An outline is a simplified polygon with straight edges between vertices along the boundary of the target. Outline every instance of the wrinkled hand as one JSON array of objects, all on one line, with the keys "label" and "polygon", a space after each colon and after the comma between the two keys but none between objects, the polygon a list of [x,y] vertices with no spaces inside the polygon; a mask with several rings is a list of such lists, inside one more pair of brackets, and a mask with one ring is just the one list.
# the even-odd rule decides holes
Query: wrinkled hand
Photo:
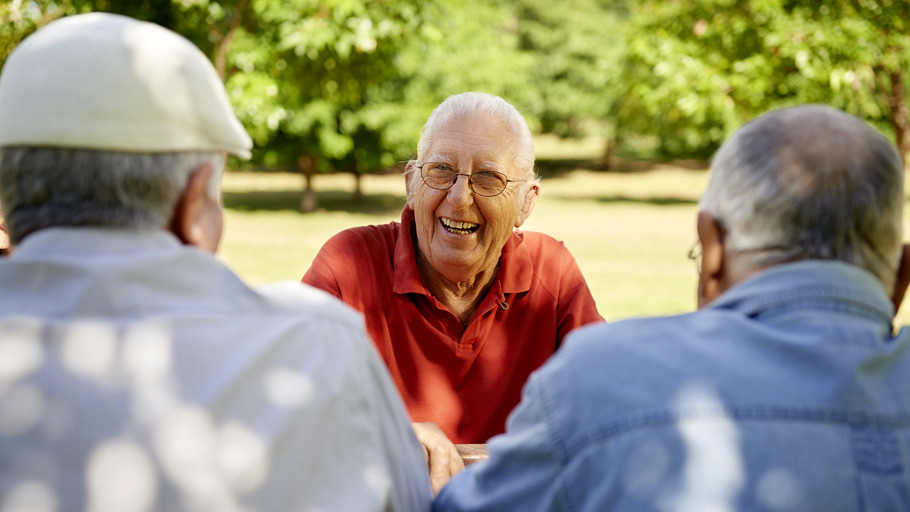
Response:
[{"label": "wrinkled hand", "polygon": [[412,427],[417,437],[424,449],[425,458],[427,462],[430,481],[434,494],[438,493],[450,478],[464,469],[464,464],[455,447],[436,424],[431,422],[412,423]]}]

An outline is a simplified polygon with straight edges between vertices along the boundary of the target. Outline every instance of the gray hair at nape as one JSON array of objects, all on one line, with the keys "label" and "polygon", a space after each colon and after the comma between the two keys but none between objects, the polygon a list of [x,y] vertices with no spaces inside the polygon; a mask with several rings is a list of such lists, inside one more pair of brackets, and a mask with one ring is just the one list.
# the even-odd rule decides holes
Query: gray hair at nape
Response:
[{"label": "gray hair at nape", "polygon": [[699,208],[716,218],[725,230],[725,250],[753,253],[750,263],[758,268],[801,259],[837,260],[856,265],[877,275],[888,292],[892,290],[901,250],[903,193],[903,164],[900,156],[892,143],[860,119],[829,107],[818,105],[806,105],[772,111],[746,124],[721,146],[713,159],[708,187],[700,201]]},{"label": "gray hair at nape", "polygon": [[[478,92],[466,92],[450,96],[436,107],[429,117],[421,130],[417,148],[417,160],[422,162],[439,128],[452,119],[471,114],[489,114],[501,120],[511,127],[516,139],[516,149],[513,163],[527,181],[525,187],[535,184],[540,180],[534,169],[535,161],[533,139],[526,121],[516,108],[500,97]],[[416,179],[413,174],[410,179]]]},{"label": "gray hair at nape", "polygon": [[185,188],[192,171],[202,164],[210,162],[215,170],[206,190],[213,199],[220,194],[219,186],[225,158],[222,152],[185,152],[139,153],[100,150],[20,146],[0,147],[0,202],[3,206],[11,242],[17,244],[34,231],[54,227],[95,227],[139,230],[164,228],[170,222],[178,200]]}]

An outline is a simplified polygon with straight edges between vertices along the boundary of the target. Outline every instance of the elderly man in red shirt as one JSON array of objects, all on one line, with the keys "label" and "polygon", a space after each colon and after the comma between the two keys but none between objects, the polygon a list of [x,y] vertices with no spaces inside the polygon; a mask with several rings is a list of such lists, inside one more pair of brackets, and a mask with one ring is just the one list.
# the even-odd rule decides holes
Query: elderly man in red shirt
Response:
[{"label": "elderly man in red shirt", "polygon": [[415,159],[406,166],[407,201],[399,223],[358,227],[341,232],[326,243],[303,278],[303,282],[325,290],[364,313],[367,329],[390,371],[408,409],[416,431],[427,452],[434,489],[463,467],[452,443],[481,443],[504,430],[506,417],[520,399],[521,389],[529,374],[554,353],[567,333],[578,326],[603,320],[574,258],[561,242],[541,233],[517,230],[531,214],[541,188],[534,167],[533,143],[527,123],[514,107],[500,98],[481,93],[464,93],[450,97],[437,107],[422,129]]}]

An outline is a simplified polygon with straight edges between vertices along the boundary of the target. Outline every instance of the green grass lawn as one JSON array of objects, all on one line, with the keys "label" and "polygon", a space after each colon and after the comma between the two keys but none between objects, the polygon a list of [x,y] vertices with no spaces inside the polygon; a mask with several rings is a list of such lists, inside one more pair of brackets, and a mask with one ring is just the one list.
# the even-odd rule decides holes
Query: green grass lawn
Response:
[{"label": "green grass lawn", "polygon": [[[685,253],[696,239],[695,216],[698,198],[707,181],[707,171],[657,165],[645,172],[604,172],[578,168],[570,162],[560,161],[545,172],[540,200],[525,229],[545,232],[564,242],[576,257],[603,315],[607,320],[690,311],[695,308],[696,269]],[[398,219],[405,201],[403,178],[399,175],[369,176],[363,177],[364,203],[352,203],[353,178],[349,175],[317,176],[315,184],[319,195],[320,211],[308,214],[298,212],[303,177],[287,173],[228,173],[223,183],[227,217],[221,257],[247,281],[254,284],[282,280],[299,280],[324,242],[340,230],[359,225],[385,223]],[[910,319],[905,306],[898,320],[904,326]]]}]

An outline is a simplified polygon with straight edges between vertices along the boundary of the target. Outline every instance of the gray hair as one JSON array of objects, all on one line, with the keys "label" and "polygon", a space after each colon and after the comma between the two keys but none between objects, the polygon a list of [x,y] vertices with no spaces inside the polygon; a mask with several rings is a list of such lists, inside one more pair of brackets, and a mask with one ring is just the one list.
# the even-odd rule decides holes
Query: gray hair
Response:
[{"label": "gray hair", "polygon": [[141,230],[164,228],[171,219],[178,200],[186,186],[191,172],[203,163],[211,163],[215,171],[207,187],[208,194],[213,198],[218,198],[221,174],[224,164],[224,154],[220,152],[186,152],[140,153],[79,149],[18,146],[0,147],[0,195],[12,244],[17,244],[34,231],[52,227],[97,227]]},{"label": "gray hair", "polygon": [[[535,159],[532,135],[526,121],[516,108],[500,97],[478,92],[466,92],[450,96],[434,109],[421,130],[417,148],[417,159],[422,162],[436,135],[437,130],[451,120],[461,116],[480,113],[493,115],[511,127],[516,140],[516,147],[513,163],[527,182],[524,183],[526,188],[539,182],[539,178],[534,169]],[[416,179],[416,172],[409,178]]]},{"label": "gray hair", "polygon": [[700,202],[700,208],[718,220],[725,230],[724,246],[727,251],[754,252],[753,267],[763,267],[799,259],[837,260],[853,264],[870,271],[880,279],[887,291],[892,289],[901,250],[903,191],[903,163],[893,144],[858,118],[825,106],[809,105],[778,110],[764,115],[742,127],[719,149],[713,160],[709,184]]}]

